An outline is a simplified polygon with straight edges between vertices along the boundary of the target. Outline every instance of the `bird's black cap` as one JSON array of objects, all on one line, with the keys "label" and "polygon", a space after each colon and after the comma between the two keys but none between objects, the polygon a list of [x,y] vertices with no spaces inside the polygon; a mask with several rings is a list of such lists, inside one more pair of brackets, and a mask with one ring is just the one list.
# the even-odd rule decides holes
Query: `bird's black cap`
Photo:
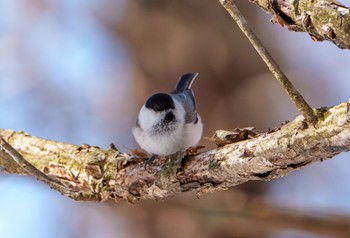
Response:
[{"label": "bird's black cap", "polygon": [[166,110],[171,109],[175,109],[174,101],[170,95],[165,93],[159,93],[153,95],[147,100],[145,104],[146,108],[151,109],[157,112],[165,111]]}]

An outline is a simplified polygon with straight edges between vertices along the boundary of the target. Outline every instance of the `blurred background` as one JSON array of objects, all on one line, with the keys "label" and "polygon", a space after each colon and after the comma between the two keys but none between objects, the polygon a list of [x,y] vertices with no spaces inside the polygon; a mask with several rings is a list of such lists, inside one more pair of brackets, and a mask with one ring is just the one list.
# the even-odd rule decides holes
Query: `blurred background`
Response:
[{"label": "blurred background", "polygon": [[[218,1],[206,0],[177,1],[173,0],[75,0],[0,0],[0,128],[25,131],[36,136],[76,144],[89,144],[107,148],[113,143],[121,150],[137,147],[130,133],[138,111],[147,97],[155,92],[172,90],[181,74],[192,70],[201,73],[193,86],[198,102],[199,112],[205,125],[204,136],[210,136],[218,129],[254,126],[258,132],[264,132],[299,114],[257,54]],[[343,153],[336,158],[309,166],[284,178],[269,182],[251,182],[224,191],[198,197],[193,193],[182,194],[162,201],[144,201],[137,204],[107,202],[103,203],[77,202],[63,196],[33,178],[0,173],[0,237],[9,238],[34,237],[38,238],[157,237],[224,237],[300,237],[350,237],[350,202],[349,153]],[[271,17],[247,1],[236,1],[239,7],[256,33],[298,89],[313,107],[331,106],[350,99],[350,55],[348,50],[341,50],[329,42],[315,43],[306,33],[294,33],[270,23]],[[215,147],[202,139],[207,150]],[[346,5],[350,6],[350,1],[341,1]]]}]

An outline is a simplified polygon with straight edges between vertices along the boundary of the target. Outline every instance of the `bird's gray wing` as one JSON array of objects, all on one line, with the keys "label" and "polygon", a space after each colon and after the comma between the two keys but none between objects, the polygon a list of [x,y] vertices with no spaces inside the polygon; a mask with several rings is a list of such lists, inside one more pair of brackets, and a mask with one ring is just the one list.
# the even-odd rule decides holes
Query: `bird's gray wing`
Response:
[{"label": "bird's gray wing", "polygon": [[198,120],[196,108],[196,103],[195,98],[191,89],[187,89],[181,93],[173,94],[171,94],[174,98],[175,99],[180,102],[183,106],[185,111],[185,122],[188,123],[196,123]]},{"label": "bird's gray wing", "polygon": [[198,119],[196,108],[196,103],[194,95],[192,90],[191,87],[195,79],[198,75],[198,73],[192,72],[193,73],[188,73],[184,74],[180,77],[175,90],[171,94],[173,97],[183,105],[185,112],[185,122],[188,123],[197,123]]}]

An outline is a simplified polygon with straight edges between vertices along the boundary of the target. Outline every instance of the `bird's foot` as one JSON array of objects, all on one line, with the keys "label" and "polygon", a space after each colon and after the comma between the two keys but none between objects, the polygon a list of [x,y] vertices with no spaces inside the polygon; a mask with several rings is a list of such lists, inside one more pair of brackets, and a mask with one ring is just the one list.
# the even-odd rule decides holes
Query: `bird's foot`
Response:
[{"label": "bird's foot", "polygon": [[149,167],[152,163],[157,157],[157,155],[152,155],[151,157],[147,159],[144,163],[144,168],[145,168]]}]

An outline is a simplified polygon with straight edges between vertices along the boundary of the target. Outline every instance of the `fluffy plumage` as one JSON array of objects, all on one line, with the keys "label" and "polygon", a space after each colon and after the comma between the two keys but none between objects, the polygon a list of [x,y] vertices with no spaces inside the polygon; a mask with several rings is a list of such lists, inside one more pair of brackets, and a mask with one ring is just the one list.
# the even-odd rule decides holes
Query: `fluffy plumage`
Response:
[{"label": "fluffy plumage", "polygon": [[140,110],[136,124],[133,130],[133,134],[137,143],[150,154],[163,156],[177,153],[197,144],[201,138],[203,125],[199,116],[196,110],[196,101],[191,87],[198,73],[189,73],[181,76],[175,90],[171,93],[157,93],[148,98],[146,102]]}]

